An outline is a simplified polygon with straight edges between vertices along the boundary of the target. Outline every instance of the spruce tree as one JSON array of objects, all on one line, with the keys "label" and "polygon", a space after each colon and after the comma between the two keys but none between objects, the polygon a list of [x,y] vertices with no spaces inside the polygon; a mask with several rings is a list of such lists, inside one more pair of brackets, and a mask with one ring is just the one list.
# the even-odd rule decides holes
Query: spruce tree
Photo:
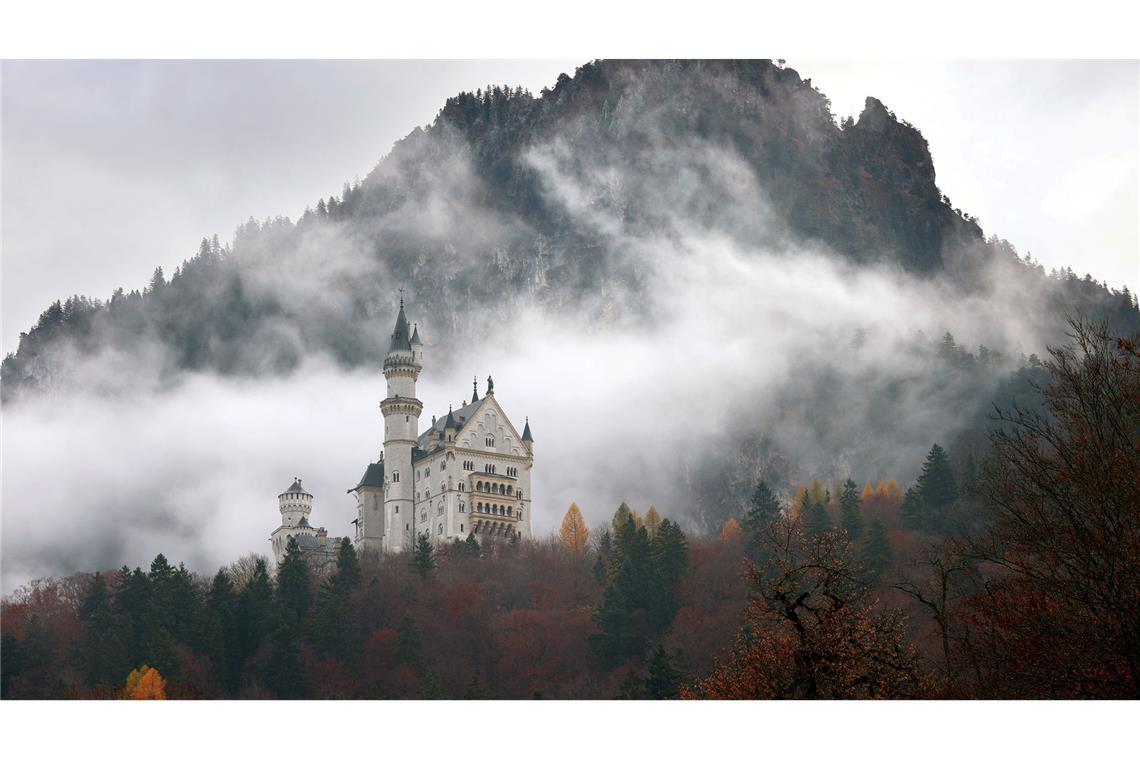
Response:
[{"label": "spruce tree", "polygon": [[224,570],[219,570],[213,580],[206,602],[207,636],[206,650],[212,660],[219,681],[230,694],[236,693],[239,685],[242,662],[241,637],[237,606],[237,597],[231,580]]},{"label": "spruce tree", "polygon": [[318,597],[313,629],[313,640],[318,650],[347,664],[355,663],[360,654],[363,643],[363,630],[354,592],[359,587],[361,574],[357,556],[349,540],[345,537],[338,550],[336,572],[324,582]]},{"label": "spruce tree", "polygon": [[468,533],[467,537],[462,544],[463,553],[468,556],[475,557],[479,557],[481,553],[481,548],[477,539],[474,533]]},{"label": "spruce tree", "polygon": [[411,565],[422,578],[427,579],[436,565],[433,546],[426,533],[420,533],[413,548]]},{"label": "spruce tree", "polygon": [[757,484],[749,501],[750,505],[745,515],[743,527],[750,534],[755,534],[762,530],[772,523],[779,519],[781,513],[780,504],[763,479],[760,479]]},{"label": "spruce tree", "polygon": [[876,518],[870,523],[863,547],[863,566],[869,583],[874,584],[878,582],[882,576],[891,566],[893,553],[886,528],[880,519]]},{"label": "spruce tree", "polygon": [[841,522],[843,529],[847,532],[849,539],[853,541],[858,539],[863,529],[863,523],[861,511],[861,504],[856,485],[853,480],[849,479],[844,482],[840,498]]},{"label": "spruce tree", "polygon": [[300,631],[308,616],[311,598],[309,567],[295,538],[290,536],[287,542],[285,554],[277,571],[278,603],[282,624],[295,632]]},{"label": "spruce tree", "polygon": [[105,578],[99,573],[95,573],[88,591],[81,604],[78,615],[84,626],[78,650],[78,658],[85,681],[89,685],[106,684],[117,684],[130,669],[126,648],[120,632],[120,627],[112,608]]},{"label": "spruce tree", "polygon": [[819,536],[829,531],[833,527],[825,506],[822,501],[817,501],[810,505],[805,515],[804,524],[805,533],[812,536]]},{"label": "spruce tree", "polygon": [[951,524],[953,507],[957,497],[957,488],[953,471],[948,455],[938,444],[934,444],[927,456],[920,475],[914,488],[921,500],[925,519],[923,527],[938,531],[947,529]]},{"label": "spruce tree", "polygon": [[682,676],[679,670],[675,668],[663,646],[659,645],[650,660],[648,667],[648,677],[645,684],[645,694],[648,699],[662,700],[667,699],[679,699],[680,695],[679,688],[682,680]]},{"label": "spruce tree", "polygon": [[255,562],[253,574],[240,593],[238,599],[238,618],[240,658],[243,662],[256,654],[273,629],[273,590],[270,584],[265,557],[258,557]]}]

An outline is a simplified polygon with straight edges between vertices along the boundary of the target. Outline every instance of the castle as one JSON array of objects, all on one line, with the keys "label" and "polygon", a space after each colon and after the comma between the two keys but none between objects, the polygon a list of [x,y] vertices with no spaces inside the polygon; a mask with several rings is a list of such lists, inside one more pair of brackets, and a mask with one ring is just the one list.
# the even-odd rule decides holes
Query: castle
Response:
[{"label": "castle", "polygon": [[[470,403],[436,417],[424,432],[418,432],[423,403],[416,397],[416,383],[424,366],[424,348],[417,326],[410,330],[402,299],[383,368],[388,396],[379,404],[384,421],[383,451],[376,462],[368,464],[358,484],[347,491],[357,499],[354,542],[358,551],[397,552],[410,549],[420,534],[427,535],[435,544],[476,534],[479,539],[532,535],[531,476],[533,465],[533,441],[528,418],[520,435],[495,397],[493,379],[488,376],[486,393],[480,398],[476,381]],[[329,539],[323,528],[315,529],[308,522],[314,500],[297,479],[278,499],[283,522],[270,536],[277,562],[282,560],[289,536],[295,536],[304,552],[320,565],[333,560],[339,539]]]}]

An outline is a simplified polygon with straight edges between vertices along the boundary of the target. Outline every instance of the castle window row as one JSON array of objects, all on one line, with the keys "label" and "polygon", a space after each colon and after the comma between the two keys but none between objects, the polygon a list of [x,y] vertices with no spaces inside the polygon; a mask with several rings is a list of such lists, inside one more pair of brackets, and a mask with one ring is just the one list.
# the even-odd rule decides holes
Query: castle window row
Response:
[{"label": "castle window row", "polygon": [[514,490],[512,485],[507,484],[489,483],[485,483],[482,481],[476,481],[476,491],[497,494],[512,495]]},{"label": "castle window row", "polygon": [[[477,502],[477,512],[498,515],[514,516],[513,513],[513,508],[510,506],[502,506],[490,504],[485,504],[481,502]],[[521,510],[518,515],[521,520]]]}]

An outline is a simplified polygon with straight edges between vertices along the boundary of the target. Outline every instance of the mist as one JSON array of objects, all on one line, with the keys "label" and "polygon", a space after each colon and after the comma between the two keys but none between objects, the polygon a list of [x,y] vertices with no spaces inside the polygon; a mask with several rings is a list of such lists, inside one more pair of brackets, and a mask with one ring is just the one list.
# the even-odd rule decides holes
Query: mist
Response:
[{"label": "mist", "polygon": [[[944,278],[918,277],[888,263],[855,265],[820,243],[791,236],[767,206],[776,188],[762,187],[745,161],[720,144],[670,141],[650,126],[635,174],[613,156],[556,137],[531,149],[525,160],[541,177],[544,196],[578,227],[597,236],[625,274],[554,308],[543,299],[546,271],[533,272],[530,289],[444,317],[427,305],[440,295],[408,292],[409,312],[427,346],[418,393],[425,406],[421,426],[470,398],[472,377],[495,379],[496,396],[518,429],[528,416],[536,440],[533,491],[536,538],[550,535],[573,500],[593,525],[608,518],[620,501],[642,511],[650,505],[696,529],[692,489],[710,462],[773,478],[782,494],[804,479],[912,479],[931,443],[947,440],[968,423],[960,384],[920,350],[950,330],[963,347],[983,344],[1007,357],[1004,372],[1019,355],[1042,350],[1059,317],[1042,313],[1043,284],[1017,275],[1018,262],[987,261],[986,290],[969,292]],[[356,502],[347,492],[381,451],[383,423],[377,406],[386,393],[380,365],[394,319],[400,280],[367,241],[411,230],[427,238],[457,240],[435,277],[443,294],[454,271],[488,247],[504,257],[528,232],[526,220],[492,213],[478,203],[481,181],[460,153],[417,194],[372,220],[363,234],[331,221],[305,228],[296,246],[253,250],[241,263],[242,287],[279,297],[288,310],[250,335],[244,375],[176,371],[168,348],[153,338],[121,351],[57,357],[69,369],[49,392],[4,407],[2,587],[5,594],[35,577],[146,564],[158,553],[207,574],[249,552],[268,554],[268,535],[279,522],[276,498],[297,475],[316,498],[312,522],[335,536],[350,535]],[[350,320],[375,361],[349,369],[324,352],[306,350],[303,327]],[[298,363],[284,375],[260,371],[259,346],[290,344]],[[338,306],[366,288],[374,295],[367,315],[346,317]],[[629,199],[652,212],[651,223],[628,224]],[[382,163],[378,180],[395,181],[406,170]],[[766,455],[742,449],[744,436],[762,438]]]}]

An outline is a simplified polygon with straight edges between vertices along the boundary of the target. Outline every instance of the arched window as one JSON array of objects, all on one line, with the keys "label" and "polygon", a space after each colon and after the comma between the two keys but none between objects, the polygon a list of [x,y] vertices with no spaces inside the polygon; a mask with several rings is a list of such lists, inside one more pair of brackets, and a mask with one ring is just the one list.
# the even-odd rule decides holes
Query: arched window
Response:
[{"label": "arched window", "polygon": [[461,481],[460,481],[458,485],[458,489],[461,493],[465,491],[465,483]]},{"label": "arched window", "polygon": [[460,502],[459,505],[459,510],[460,514],[465,512],[465,507],[464,503]]},{"label": "arched window", "polygon": [[506,489],[506,493],[511,496],[513,489],[511,485],[507,485]]},{"label": "arched window", "polygon": [[443,531],[443,524],[439,523],[437,531],[437,534],[442,535]]},{"label": "arched window", "polygon": [[440,468],[439,466],[440,471],[444,471],[446,468],[446,460],[441,460],[440,463]]},{"label": "arched window", "polygon": [[524,515],[523,513],[523,509],[519,508],[517,516],[520,521],[522,520]]},{"label": "arched window", "polygon": [[400,478],[399,477],[399,472],[393,472],[392,475],[392,482],[399,482]]},{"label": "arched window", "polygon": [[492,436],[487,436],[485,440],[486,447],[493,448],[495,444],[494,437]]}]

